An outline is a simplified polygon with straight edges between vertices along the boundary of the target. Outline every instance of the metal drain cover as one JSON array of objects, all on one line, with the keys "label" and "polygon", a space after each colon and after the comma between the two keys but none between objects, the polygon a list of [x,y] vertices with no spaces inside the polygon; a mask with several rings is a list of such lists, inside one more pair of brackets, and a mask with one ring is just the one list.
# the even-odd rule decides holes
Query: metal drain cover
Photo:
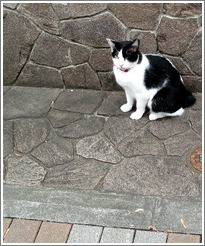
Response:
[{"label": "metal drain cover", "polygon": [[189,154],[187,156],[187,164],[192,170],[202,172],[202,146],[200,146],[202,145],[198,146],[191,150]]}]

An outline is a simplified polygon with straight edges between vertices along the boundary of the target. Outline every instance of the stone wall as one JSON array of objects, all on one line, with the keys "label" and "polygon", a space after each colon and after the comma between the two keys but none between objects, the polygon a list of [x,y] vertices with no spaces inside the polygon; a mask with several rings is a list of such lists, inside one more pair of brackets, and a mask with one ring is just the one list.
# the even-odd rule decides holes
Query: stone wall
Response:
[{"label": "stone wall", "polygon": [[141,52],[146,53],[156,53],[168,57],[180,71],[188,88],[196,92],[202,89],[201,77],[202,73],[202,3],[108,3],[4,3],[4,21],[3,25],[4,41],[4,85],[70,88],[89,88],[100,90],[116,90],[121,89],[116,85],[112,71],[112,63],[106,37],[119,41],[126,40],[131,40],[137,37],[141,40]]}]

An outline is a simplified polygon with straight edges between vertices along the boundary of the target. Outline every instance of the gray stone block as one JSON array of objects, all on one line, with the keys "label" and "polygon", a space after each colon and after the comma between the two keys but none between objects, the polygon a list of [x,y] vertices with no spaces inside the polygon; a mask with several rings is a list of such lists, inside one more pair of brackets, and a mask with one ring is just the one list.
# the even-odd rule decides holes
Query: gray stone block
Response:
[{"label": "gray stone block", "polygon": [[130,136],[129,136],[125,139],[119,144],[118,149],[122,154],[123,156],[128,157],[138,156],[145,155],[154,155],[152,156],[159,155],[157,156],[162,155],[161,156],[165,155],[165,151],[162,143],[155,137],[146,130],[139,130],[135,132]]},{"label": "gray stone block", "polygon": [[193,111],[191,109],[190,114],[189,120],[190,120],[192,125],[192,129],[196,132],[201,136],[202,134],[202,112],[201,110]]},{"label": "gray stone block", "polygon": [[51,4],[47,3],[31,3],[27,4],[27,3],[24,4],[22,3],[19,8],[18,11],[22,13],[30,18],[41,28],[45,31],[50,33],[58,35],[60,34],[59,25],[59,20],[52,7]]},{"label": "gray stone block", "polygon": [[[25,64],[31,51],[31,47],[33,46],[35,41],[39,34],[39,31],[35,25],[31,23],[28,19],[14,11],[9,11],[5,11],[6,14],[3,21],[4,27],[4,45],[3,49],[4,55],[4,66],[3,71],[4,81],[4,85],[12,85],[21,70]],[[16,7],[15,4],[10,4],[8,5]]]},{"label": "gray stone block", "polygon": [[32,150],[31,155],[42,162],[45,166],[50,167],[67,163],[73,159],[73,147],[72,143],[68,140],[59,138],[55,138],[45,142]]},{"label": "gray stone block", "polygon": [[122,158],[121,156],[110,143],[101,136],[99,134],[97,135],[91,136],[80,140],[77,144],[76,146],[77,154],[82,156],[86,158],[93,158],[97,160],[112,163],[114,164],[120,162]]},{"label": "gray stone block", "polygon": [[110,117],[106,123],[104,128],[104,132],[107,137],[115,144],[117,144],[122,140],[128,136],[135,130],[136,130],[134,121],[125,116],[123,117]]},{"label": "gray stone block", "polygon": [[52,67],[59,68],[70,65],[70,60],[69,62],[68,54],[69,44],[65,41],[61,39],[57,36],[50,35],[45,33],[42,33],[36,42],[33,51],[32,49],[31,57],[30,57],[35,63],[44,65]]},{"label": "gray stone block", "polygon": [[165,118],[155,121],[150,122],[148,126],[148,130],[155,136],[160,139],[167,139],[172,136],[175,135],[182,133],[189,130],[190,129],[190,125],[187,118],[188,117],[181,117]]},{"label": "gray stone block", "polygon": [[64,187],[74,189],[94,189],[104,176],[105,176],[109,169],[109,165],[108,164],[89,159],[89,160],[82,159],[77,159],[72,161],[67,164],[55,167],[48,171],[48,173],[44,182],[44,185],[49,186],[47,185],[51,186]]},{"label": "gray stone block", "polygon": [[132,243],[133,241],[134,234],[134,230],[127,229],[115,228],[111,228],[105,227],[107,228],[104,228],[101,240],[100,239],[100,243]]},{"label": "gray stone block", "polygon": [[89,118],[84,118],[79,120],[74,123],[72,123],[69,125],[56,130],[57,134],[62,137],[73,138],[80,138],[98,133],[102,130],[105,120],[105,119],[97,117],[87,117]]},{"label": "gray stone block", "polygon": [[102,233],[103,227],[92,226],[82,225],[73,225],[73,226],[70,233],[68,238],[67,243],[99,243],[100,238]]},{"label": "gray stone block", "polygon": [[13,134],[14,134],[13,129],[13,122],[11,121],[4,121],[3,124],[3,156],[5,157],[13,152],[14,143],[13,138],[14,137]]},{"label": "gray stone block", "polygon": [[191,107],[191,109],[196,110],[201,110],[202,108],[202,94],[200,93],[195,93],[193,94],[196,99],[196,100],[195,104]]},{"label": "gray stone block", "polygon": [[71,13],[69,5],[66,3],[52,3],[52,6],[59,19],[62,20],[67,19],[71,17]]},{"label": "gray stone block", "polygon": [[167,233],[159,232],[142,231],[136,231],[135,237],[134,239],[134,243],[150,243],[148,244],[153,243],[166,243],[167,237]]},{"label": "gray stone block", "polygon": [[[82,18],[84,19],[80,18],[75,20],[69,20],[62,22],[61,28],[62,32],[62,36],[70,40],[72,40],[78,43],[84,44],[89,46],[100,47],[107,47],[107,44],[106,37],[112,37],[113,40],[124,39],[125,39],[125,36],[126,32],[124,27],[118,19],[117,19],[111,14],[107,12],[106,12],[99,14],[92,17]],[[98,30],[98,32],[93,32],[93,30]]]},{"label": "gray stone block", "polygon": [[[122,114],[126,114],[120,110],[120,108],[126,101],[125,97],[124,92],[111,92],[113,93],[109,93],[109,94],[105,100],[103,102],[101,106],[98,110],[97,113],[100,115],[105,115],[112,116],[110,115],[117,116]],[[126,113],[127,115],[129,114],[127,113]]]},{"label": "gray stone block", "polygon": [[116,16],[118,18],[124,23],[128,26],[136,29],[145,30],[154,30],[156,27],[157,21],[158,16],[160,12],[161,6],[159,3],[145,3],[147,4],[141,3],[135,3],[130,5],[127,3],[119,3],[118,2],[117,7],[115,3],[109,3],[109,5],[108,5],[111,10]]},{"label": "gray stone block", "polygon": [[[180,204],[179,202],[179,198],[173,197],[171,198],[165,198],[157,202],[153,219],[153,226],[157,228],[160,228],[160,230],[164,231],[168,229],[177,232],[187,233],[200,234],[202,233],[202,204],[201,199],[200,199],[196,197],[190,197],[180,198]],[[184,223],[184,226],[181,221],[182,219]]]},{"label": "gray stone block", "polygon": [[25,86],[44,87],[50,87],[63,88],[64,85],[63,82],[62,78],[58,70],[54,68],[44,66],[35,64],[36,63],[27,63],[21,72],[21,73],[16,82],[16,85],[21,86]]},{"label": "gray stone block", "polygon": [[168,155],[177,156],[181,156],[188,151],[194,146],[202,143],[202,141],[200,137],[192,130],[189,130],[184,133],[183,133],[173,136],[166,140],[164,142],[165,147]]},{"label": "gray stone block", "polygon": [[112,167],[104,179],[103,190],[104,191],[126,192],[141,195],[178,196],[196,196],[200,195],[199,185],[198,184],[188,167],[182,163],[181,159],[177,157],[156,157],[152,156],[148,157],[143,157],[137,156],[137,157],[125,159],[119,164]]},{"label": "gray stone block", "polygon": [[86,64],[81,64],[77,66],[73,67],[73,66],[62,69],[62,74],[65,84],[68,88],[82,88],[99,90],[100,88],[100,82],[96,74],[93,70],[88,63],[84,63]]},{"label": "gray stone block", "polygon": [[36,162],[26,156],[20,156],[18,157],[9,157],[8,160],[8,169],[6,177],[6,182],[7,184],[18,185],[26,185],[31,186],[40,185],[44,178],[46,174],[46,173],[45,169]]},{"label": "gray stone block", "polygon": [[37,88],[15,87],[16,88],[13,88],[5,94],[4,99],[4,109],[3,114],[5,119],[20,118],[29,118],[34,117],[32,118],[40,117],[48,113],[51,102],[56,100],[60,92],[60,90],[59,89]]},{"label": "gray stone block", "polygon": [[47,122],[43,119],[24,119],[22,120],[16,120],[14,124],[15,137],[16,149],[21,152],[23,153],[27,153],[29,152],[35,147],[46,140],[50,131],[50,128]]},{"label": "gray stone block", "polygon": [[77,18],[75,17],[91,16],[98,13],[104,11],[102,10],[106,9],[106,4],[104,3],[91,3],[89,4],[85,3],[81,3],[75,4],[77,3],[72,3],[69,5],[72,13],[72,17]]},{"label": "gray stone block", "polygon": [[[46,188],[25,187],[11,186],[4,186],[4,217],[14,217],[35,219],[82,224],[105,225],[115,227],[136,228],[141,229],[145,229],[152,224],[152,218],[156,199],[152,197],[135,196],[128,194],[105,193],[88,190],[82,190],[84,191],[77,190]],[[134,214],[130,211],[135,211],[142,208],[144,212],[137,212]]]},{"label": "gray stone block", "polygon": [[66,90],[65,92],[61,93],[54,105],[54,109],[65,110],[73,112],[86,113],[93,113],[101,104],[105,95],[105,92],[100,91],[82,90]]},{"label": "gray stone block", "polygon": [[56,128],[66,126],[82,118],[83,116],[82,114],[78,113],[73,113],[65,111],[55,110],[56,109],[51,109],[48,114],[47,117],[51,123],[54,128]]}]

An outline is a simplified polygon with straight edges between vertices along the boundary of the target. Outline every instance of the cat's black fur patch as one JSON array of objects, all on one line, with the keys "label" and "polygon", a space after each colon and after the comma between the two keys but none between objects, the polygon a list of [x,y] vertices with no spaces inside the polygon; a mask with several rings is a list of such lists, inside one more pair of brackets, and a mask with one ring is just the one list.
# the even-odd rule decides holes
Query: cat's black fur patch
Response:
[{"label": "cat's black fur patch", "polygon": [[181,108],[185,108],[190,106],[195,103],[195,99],[189,91],[187,91],[176,68],[169,62],[166,58],[155,55],[146,55],[149,61],[150,65],[145,74],[145,86],[149,89],[154,88],[158,88],[162,87],[156,94],[153,98],[152,103],[152,110],[155,112],[162,112],[173,113]]}]

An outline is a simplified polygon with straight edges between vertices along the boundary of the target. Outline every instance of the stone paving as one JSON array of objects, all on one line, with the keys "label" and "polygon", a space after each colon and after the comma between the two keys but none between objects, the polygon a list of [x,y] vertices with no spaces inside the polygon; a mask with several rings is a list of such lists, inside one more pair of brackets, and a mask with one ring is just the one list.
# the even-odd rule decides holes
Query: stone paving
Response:
[{"label": "stone paving", "polygon": [[125,101],[124,92],[111,92],[88,90],[79,90],[18,87],[5,87],[4,88],[4,100],[3,109],[4,122],[3,126],[4,130],[4,184],[31,186],[67,188],[85,190],[96,190],[104,192],[128,193],[138,195],[165,196],[189,196],[200,197],[201,191],[201,174],[192,170],[187,166],[186,158],[190,151],[196,146],[200,145],[202,141],[202,115],[201,111],[202,103],[202,97],[200,93],[196,94],[196,104],[186,110],[183,116],[174,118],[166,118],[155,121],[149,121],[147,112],[139,121],[134,121],[129,118],[130,113],[122,113],[119,108]]},{"label": "stone paving", "polygon": [[88,225],[73,224],[65,223],[60,223],[43,221],[39,221],[11,219],[5,218],[3,221],[3,242],[6,243],[69,243],[67,244],[76,243],[143,243],[200,243],[201,239],[200,235],[182,234],[167,232],[145,231],[126,228],[118,228]]}]

